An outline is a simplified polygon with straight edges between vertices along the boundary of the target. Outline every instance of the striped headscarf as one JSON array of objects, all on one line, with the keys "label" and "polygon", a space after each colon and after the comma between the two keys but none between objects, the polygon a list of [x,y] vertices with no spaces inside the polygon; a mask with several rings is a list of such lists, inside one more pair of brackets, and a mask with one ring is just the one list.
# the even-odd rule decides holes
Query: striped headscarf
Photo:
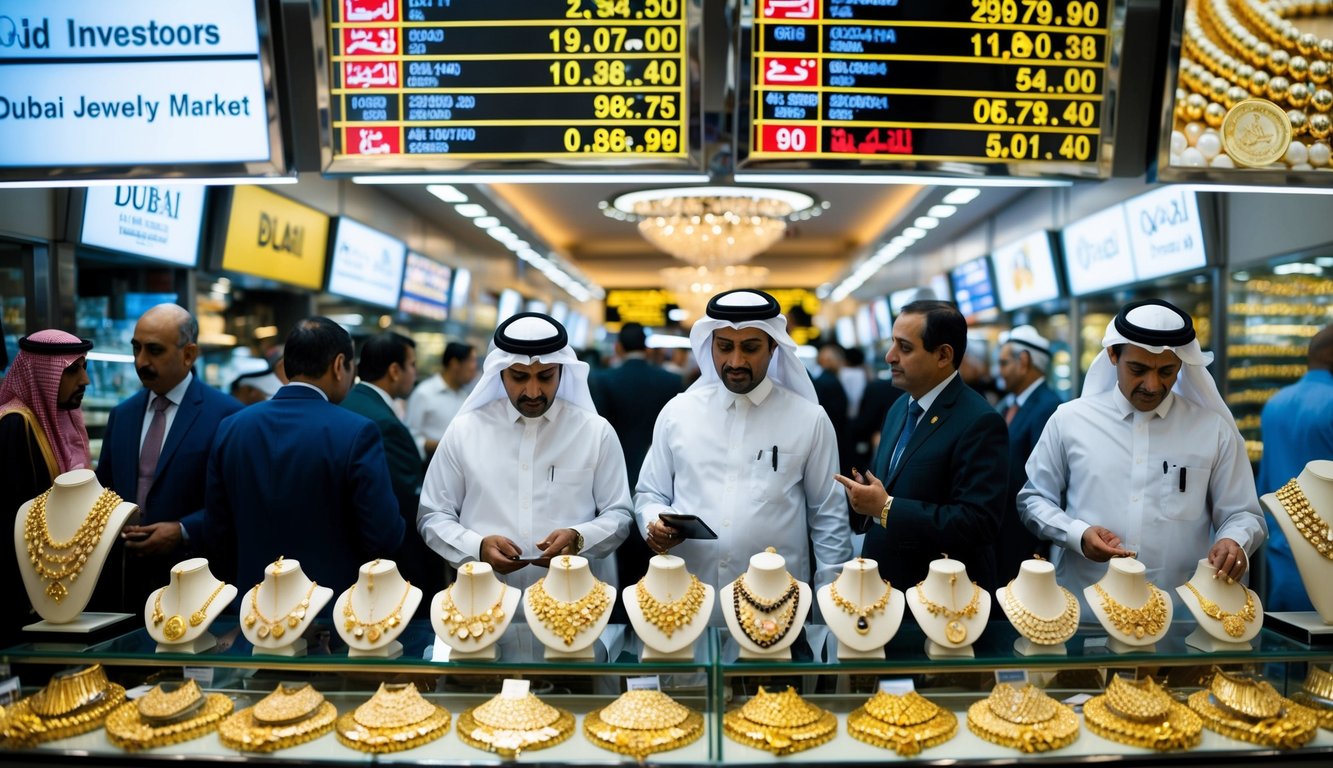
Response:
[{"label": "striped headscarf", "polygon": [[40,427],[56,459],[59,473],[91,466],[88,437],[81,409],[61,410],[58,406],[58,394],[64,370],[85,356],[93,344],[63,331],[51,329],[37,332],[21,339],[19,352],[0,386],[0,418],[11,412],[28,411]]}]

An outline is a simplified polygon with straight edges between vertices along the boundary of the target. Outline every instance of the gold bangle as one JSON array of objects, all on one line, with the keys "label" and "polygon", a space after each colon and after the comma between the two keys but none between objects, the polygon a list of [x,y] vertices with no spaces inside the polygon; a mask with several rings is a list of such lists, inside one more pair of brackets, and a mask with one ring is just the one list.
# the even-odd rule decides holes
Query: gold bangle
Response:
[{"label": "gold bangle", "polygon": [[881,527],[887,528],[887,520],[895,497],[891,496],[887,496],[880,515],[880,521]]}]

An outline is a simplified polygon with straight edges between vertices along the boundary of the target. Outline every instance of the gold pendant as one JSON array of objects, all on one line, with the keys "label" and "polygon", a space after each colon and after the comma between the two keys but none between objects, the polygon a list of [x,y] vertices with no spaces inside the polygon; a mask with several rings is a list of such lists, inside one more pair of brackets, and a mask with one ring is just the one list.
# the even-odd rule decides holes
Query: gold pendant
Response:
[{"label": "gold pendant", "polygon": [[1244,634],[1245,626],[1245,622],[1238,616],[1232,615],[1225,618],[1222,623],[1225,631],[1230,637],[1239,637]]},{"label": "gold pendant", "polygon": [[276,639],[282,638],[286,632],[286,629],[281,622],[280,622],[271,626],[271,634]]},{"label": "gold pendant", "polygon": [[191,627],[197,627],[204,623],[207,617],[207,615],[202,611],[196,611],[191,614],[189,621]]},{"label": "gold pendant", "polygon": [[381,631],[378,626],[373,625],[368,628],[367,636],[371,643],[378,642],[381,636]]},{"label": "gold pendant", "polygon": [[258,629],[256,633],[257,637],[262,640],[268,638],[270,634],[270,629],[269,625],[265,624],[261,624]]},{"label": "gold pendant", "polygon": [[55,602],[60,603],[68,594],[68,589],[59,581],[54,581],[45,589],[45,594]]},{"label": "gold pendant", "polygon": [[173,615],[167,620],[163,629],[163,634],[166,639],[173,641],[179,640],[185,634],[185,622],[180,615]]},{"label": "gold pendant", "polygon": [[960,621],[955,620],[948,622],[945,628],[945,634],[948,641],[955,644],[960,644],[967,638],[967,632],[966,628]]},{"label": "gold pendant", "polygon": [[246,628],[253,628],[257,621],[257,616],[253,612],[246,615],[244,619],[244,623]]}]

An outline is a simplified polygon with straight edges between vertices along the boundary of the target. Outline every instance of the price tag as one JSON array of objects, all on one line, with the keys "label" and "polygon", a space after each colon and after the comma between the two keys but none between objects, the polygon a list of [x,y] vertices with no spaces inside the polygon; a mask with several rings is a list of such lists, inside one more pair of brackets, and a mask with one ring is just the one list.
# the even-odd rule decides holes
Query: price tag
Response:
[{"label": "price tag", "polygon": [[914,691],[914,681],[910,678],[901,678],[899,679],[884,679],[879,681],[879,690],[882,692],[901,696]]},{"label": "price tag", "polygon": [[1062,702],[1073,708],[1076,712],[1080,712],[1082,705],[1092,698],[1092,694],[1082,693],[1070,696]]},{"label": "price tag", "polygon": [[0,681],[0,705],[7,706],[19,700],[20,680],[16,675]]},{"label": "price tag", "polygon": [[202,688],[207,688],[212,686],[214,678],[214,668],[184,667],[183,674],[186,680],[195,680]]},{"label": "price tag", "polygon": [[659,676],[632,677],[627,679],[627,690],[632,691],[641,690],[660,691],[660,681]]},{"label": "price tag", "polygon": [[1021,687],[1029,683],[1029,675],[1027,670],[1019,669],[1012,669],[1010,670],[995,670],[995,677],[997,684],[1002,683],[1006,683],[1012,686]]},{"label": "price tag", "polygon": [[507,679],[502,682],[502,688],[500,696],[507,699],[517,699],[524,698],[528,693],[530,689],[530,682],[526,680],[516,679]]},{"label": "price tag", "polygon": [[146,695],[152,690],[154,686],[145,684],[137,686],[126,691],[126,697],[130,700],[136,700]]}]

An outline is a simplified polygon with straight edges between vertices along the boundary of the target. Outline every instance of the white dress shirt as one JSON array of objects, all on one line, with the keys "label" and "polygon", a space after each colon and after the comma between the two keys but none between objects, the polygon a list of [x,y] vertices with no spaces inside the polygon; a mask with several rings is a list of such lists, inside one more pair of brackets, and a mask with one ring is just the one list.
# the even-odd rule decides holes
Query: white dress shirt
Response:
[{"label": "white dress shirt", "polygon": [[[599,415],[556,398],[547,413],[537,418],[523,417],[506,397],[459,415],[441,442],[427,470],[418,516],[418,528],[426,544],[456,567],[478,559],[483,537],[501,534],[514,542],[527,558],[540,556],[536,545],[555,529],[574,528],[585,538],[581,555],[589,559],[596,577],[615,586],[615,560],[611,555],[628,534],[633,517],[622,450],[611,425]],[[524,589],[546,574],[546,569],[530,565],[501,578],[509,585]]]},{"label": "white dress shirt", "polygon": [[[186,376],[177,385],[167,392],[165,396],[170,404],[164,411],[165,421],[163,436],[164,445],[169,434],[177,412],[185,394],[193,379],[193,373],[188,371]],[[147,436],[154,413],[153,404],[158,396],[150,391],[148,395],[143,422],[141,427],[140,444],[140,454],[143,449],[143,443]]]},{"label": "white dress shirt", "polygon": [[1062,546],[1053,550],[1059,581],[1077,594],[1103,576],[1107,565],[1090,561],[1082,555],[1082,537],[1093,524],[1104,527],[1121,537],[1123,548],[1137,552],[1151,582],[1168,589],[1186,582],[1217,538],[1232,538],[1251,556],[1266,539],[1266,526],[1259,506],[1250,465],[1236,430],[1216,413],[1172,393],[1152,412],[1139,412],[1117,388],[1101,394],[1086,396],[1061,405],[1047,424],[1025,467],[1029,478],[1017,499],[1019,513],[1029,530]]},{"label": "white dress shirt", "polygon": [[[785,558],[788,571],[800,581],[810,581],[813,572],[816,585],[831,583],[841,565],[853,557],[845,493],[832,477],[837,471],[836,436],[826,413],[817,405],[766,378],[748,394],[736,396],[719,383],[687,391],[668,402],[656,422],[652,444],[639,477],[635,501],[636,522],[645,537],[647,524],[664,512],[699,515],[718,535],[718,540],[687,540],[672,549],[703,582],[721,588],[746,571],[751,557],[772,545]],[[811,542],[817,569],[811,569]]]},{"label": "white dress shirt", "polygon": [[1017,394],[1011,393],[1007,394],[996,406],[997,411],[1003,414],[1011,405],[1016,405],[1020,408],[1024,406],[1026,402],[1037,388],[1046,382],[1044,378],[1039,378],[1027,386],[1022,392]]},{"label": "white dress shirt", "polygon": [[439,441],[450,423],[454,418],[471,391],[471,387],[465,386],[457,390],[452,389],[446,384],[441,376],[437,374],[420,383],[412,392],[408,398],[405,422],[411,432],[420,440]]}]

